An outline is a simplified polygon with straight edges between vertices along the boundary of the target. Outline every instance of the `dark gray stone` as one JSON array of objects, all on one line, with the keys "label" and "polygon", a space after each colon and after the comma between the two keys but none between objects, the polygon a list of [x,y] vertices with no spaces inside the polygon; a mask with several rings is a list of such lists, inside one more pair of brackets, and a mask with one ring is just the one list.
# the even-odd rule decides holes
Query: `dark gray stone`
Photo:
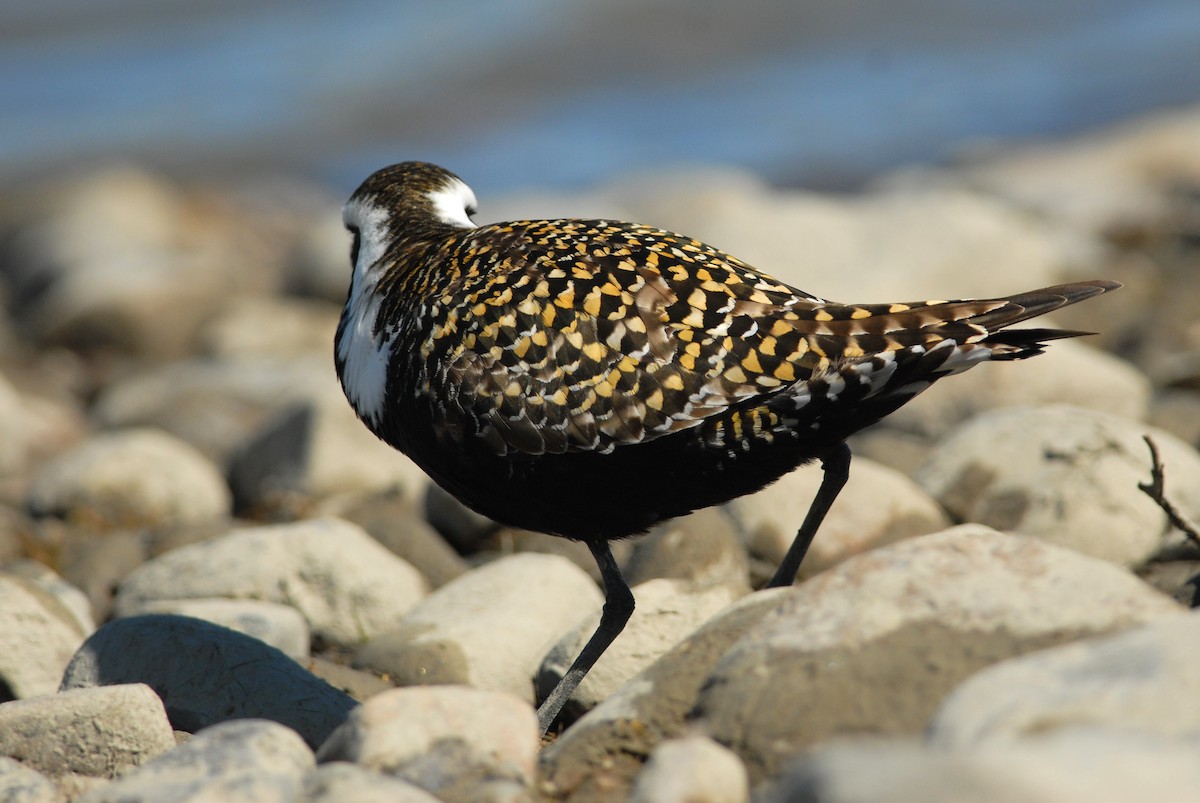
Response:
[{"label": "dark gray stone", "polygon": [[295,730],[314,749],[340,724],[357,704],[352,698],[309,673],[282,652],[254,638],[205,621],[175,615],[145,615],[116,620],[102,627],[84,643],[65,670],[61,690],[92,686],[139,682],[149,685],[161,697],[174,729],[192,733],[227,720],[259,718],[273,720]]}]

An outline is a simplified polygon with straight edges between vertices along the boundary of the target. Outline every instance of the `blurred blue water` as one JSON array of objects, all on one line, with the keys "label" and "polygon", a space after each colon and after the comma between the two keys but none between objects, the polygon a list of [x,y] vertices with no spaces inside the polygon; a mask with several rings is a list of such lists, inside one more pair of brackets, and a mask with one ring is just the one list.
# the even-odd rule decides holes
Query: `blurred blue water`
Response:
[{"label": "blurred blue water", "polygon": [[571,186],[639,168],[725,162],[750,167],[780,182],[844,186],[900,162],[939,160],[974,142],[1055,136],[1200,98],[1200,3],[1195,0],[1007,0],[743,0],[737,3],[690,0],[447,0],[443,2],[268,0],[251,5],[223,0],[9,0],[0,6],[0,178],[42,172],[100,157],[137,158],[182,174],[297,171],[347,190],[377,165],[405,158],[434,159],[464,175],[482,193],[529,184]]}]

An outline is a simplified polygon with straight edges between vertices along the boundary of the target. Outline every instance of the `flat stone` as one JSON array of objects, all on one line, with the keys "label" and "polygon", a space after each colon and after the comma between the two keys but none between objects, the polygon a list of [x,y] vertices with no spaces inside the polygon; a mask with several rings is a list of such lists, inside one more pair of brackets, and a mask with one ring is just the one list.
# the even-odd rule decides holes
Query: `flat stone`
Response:
[{"label": "flat stone", "polygon": [[[800,569],[799,578],[812,576],[849,557],[898,540],[945,529],[951,524],[936,501],[906,476],[869,459],[853,458],[849,479],[831,508]],[[775,570],[791,545],[824,476],[819,466],[809,466],[793,472],[759,492],[732,501],[729,506],[741,524],[751,553],[761,558]]]},{"label": "flat stone", "polygon": [[171,614],[205,620],[255,638],[279,650],[293,659],[307,658],[310,652],[310,637],[308,625],[302,614],[293,607],[276,603],[251,600],[220,598],[198,598],[194,599],[162,600],[148,601],[144,607],[144,614]]},{"label": "flat stone", "polygon": [[45,774],[54,776],[70,772],[91,776],[112,778],[174,747],[175,739],[162,702],[152,689],[142,684],[127,684],[67,691],[57,694],[0,704],[0,754],[19,760]]},{"label": "flat stone", "polygon": [[356,705],[352,698],[309,673],[288,656],[254,638],[202,620],[170,615],[148,615],[118,619],[103,626],[80,648],[63,675],[62,690],[127,683],[146,683],[160,696],[174,729],[191,733],[227,720],[260,718],[282,723],[303,737],[311,745],[319,745]]},{"label": "flat stone", "polygon": [[744,803],[749,800],[749,783],[746,771],[739,758],[732,751],[701,735],[665,741],[656,748],[635,783],[629,799],[631,803]]},{"label": "flat stone", "polygon": [[[636,603],[635,611],[623,630],[590,670],[564,707],[565,717],[571,719],[594,707],[709,619],[747,593],[749,587],[724,585],[694,586],[684,581],[659,578],[642,583],[632,588]],[[538,673],[539,699],[546,697],[563,676],[598,626],[601,615],[597,612],[586,619],[554,645],[546,655]]]},{"label": "flat stone", "polygon": [[985,666],[1016,655],[1178,613],[1180,606],[1112,564],[1034,539],[998,533],[979,526],[962,526],[940,533],[909,539],[850,559],[793,588],[775,611],[750,629],[721,658],[704,686],[693,713],[713,737],[742,756],[755,784],[779,771],[786,759],[806,746],[846,733],[895,735],[919,733],[942,700],[959,682]]},{"label": "flat stone", "polygon": [[5,623],[0,629],[0,683],[16,700],[50,694],[57,690],[63,671],[87,634],[74,615],[61,601],[32,581],[0,572],[0,620]]},{"label": "flat stone", "polygon": [[506,693],[456,686],[425,686],[394,689],[377,695],[352,712],[346,723],[333,734],[317,753],[319,762],[348,761],[407,780],[444,799],[469,799],[465,792],[480,782],[498,783],[506,790],[530,785],[539,746],[537,715],[527,702]]},{"label": "flat stone", "polygon": [[1166,469],[1166,496],[1187,515],[1200,518],[1200,454],[1167,433],[1130,420],[1075,407],[1057,406],[1003,409],[977,416],[941,441],[917,474],[917,481],[957,518],[1030,535],[1126,566],[1141,565],[1165,547],[1180,543],[1182,536],[1167,531],[1165,513],[1136,486],[1150,479],[1150,454],[1142,436],[1153,436]]},{"label": "flat stone", "polygon": [[226,516],[230,512],[231,493],[217,468],[193,447],[163,432],[147,428],[104,433],[45,463],[32,480],[26,500],[27,507],[36,516],[54,516],[100,529],[199,522]]},{"label": "flat stone", "polygon": [[589,577],[564,557],[528,553],[501,558],[473,570],[435,591],[408,612],[392,630],[379,634],[355,654],[355,665],[388,674],[398,685],[429,684],[464,684],[483,689],[505,691],[531,703],[533,699],[533,678],[549,644],[603,602],[602,594]]},{"label": "flat stone", "polygon": [[932,722],[930,736],[934,744],[957,747],[1006,742],[1078,728],[1115,728],[1173,739],[1192,739],[1200,729],[1200,680],[1194,671],[1200,659],[1200,614],[1190,613],[1162,618],[1112,636],[1091,639],[1026,655],[993,665],[964,681],[947,699]]},{"label": "flat stone", "polygon": [[233,803],[289,803],[298,799],[306,776],[314,767],[313,754],[295,732],[281,725],[263,720],[242,720],[215,725],[195,735],[192,739],[119,779],[80,797],[80,803],[156,803],[169,800],[218,800]]},{"label": "flat stone", "polygon": [[818,747],[804,755],[754,799],[763,803],[786,803],[799,800],[833,803],[920,801],[924,803],[961,803],[965,801],[1011,801],[1015,803],[1124,803],[1135,800],[1188,802],[1200,782],[1200,763],[1193,741],[1163,739],[1116,729],[1081,729],[1036,736],[1011,743],[997,743],[970,750],[948,750],[911,741],[855,742]]},{"label": "flat stone", "polygon": [[336,644],[355,645],[389,628],[424,596],[427,587],[417,571],[354,525],[331,517],[284,524],[241,528],[220,537],[171,550],[143,564],[126,578],[116,600],[117,615],[126,616],[142,612],[150,601],[222,597],[259,600],[293,606],[304,615],[314,635]]}]

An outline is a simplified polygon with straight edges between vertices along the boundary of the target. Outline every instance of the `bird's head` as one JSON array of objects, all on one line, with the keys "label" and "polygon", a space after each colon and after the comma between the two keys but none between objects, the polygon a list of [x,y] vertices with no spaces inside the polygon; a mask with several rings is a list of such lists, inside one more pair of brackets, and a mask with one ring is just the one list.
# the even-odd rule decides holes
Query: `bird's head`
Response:
[{"label": "bird's head", "polygon": [[351,261],[356,272],[368,270],[394,246],[439,237],[449,232],[476,227],[470,218],[476,212],[476,198],[469,186],[454,174],[433,164],[413,161],[397,164],[376,171],[357,188],[343,209],[343,223],[353,236]]}]

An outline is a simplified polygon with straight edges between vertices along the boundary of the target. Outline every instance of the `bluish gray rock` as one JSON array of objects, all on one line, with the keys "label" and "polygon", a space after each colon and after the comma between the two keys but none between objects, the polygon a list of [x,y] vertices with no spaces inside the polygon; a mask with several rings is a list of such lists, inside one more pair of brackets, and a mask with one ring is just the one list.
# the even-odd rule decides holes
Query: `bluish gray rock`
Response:
[{"label": "bluish gray rock", "polygon": [[193,733],[226,720],[260,718],[276,721],[296,731],[313,748],[323,742],[357,704],[352,698],[312,675],[284,653],[249,636],[199,619],[169,615],[146,615],[115,620],[102,627],[83,644],[67,668],[62,681],[62,690],[125,683],[144,683],[159,693],[174,729]]}]

